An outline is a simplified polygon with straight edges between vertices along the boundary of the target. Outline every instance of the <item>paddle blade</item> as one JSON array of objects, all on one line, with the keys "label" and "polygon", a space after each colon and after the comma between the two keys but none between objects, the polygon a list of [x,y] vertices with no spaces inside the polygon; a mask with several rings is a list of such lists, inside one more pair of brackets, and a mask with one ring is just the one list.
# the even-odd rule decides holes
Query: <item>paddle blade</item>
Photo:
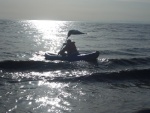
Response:
[{"label": "paddle blade", "polygon": [[67,37],[72,36],[70,35],[75,35],[84,34],[86,34],[77,30],[70,30],[68,33]]}]

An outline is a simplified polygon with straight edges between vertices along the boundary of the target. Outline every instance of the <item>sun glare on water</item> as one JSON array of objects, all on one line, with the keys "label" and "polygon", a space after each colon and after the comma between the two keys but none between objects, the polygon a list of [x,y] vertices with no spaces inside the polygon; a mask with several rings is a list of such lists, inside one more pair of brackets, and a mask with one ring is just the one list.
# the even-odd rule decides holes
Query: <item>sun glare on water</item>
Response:
[{"label": "sun glare on water", "polygon": [[67,26],[67,22],[65,21],[58,21],[42,20],[30,20],[32,21],[27,21],[30,23],[31,27],[37,30],[38,34],[40,34],[40,36],[37,36],[36,34],[36,42],[37,44],[44,43],[43,47],[48,49],[48,51],[53,52],[59,51],[58,50],[62,44],[62,43],[65,39],[68,31]]},{"label": "sun glare on water", "polygon": [[[66,98],[70,98],[71,94],[64,90],[67,88],[68,88],[68,84],[56,83],[53,82],[51,83],[46,82],[46,83],[42,81],[39,81],[38,87],[39,86],[40,88],[41,86],[44,91],[43,92],[42,90],[40,95],[43,95],[35,99],[35,102],[42,108],[48,109],[47,110],[47,112],[59,112],[63,109],[65,111],[70,111],[71,109],[70,104],[66,99]],[[39,108],[34,108],[37,109]]]},{"label": "sun glare on water", "polygon": [[[30,21],[35,28],[41,33],[43,34],[43,38],[56,38],[61,35],[58,34],[62,33],[61,34],[65,35],[64,32],[66,32],[65,29],[66,31],[65,26],[66,22],[64,21],[55,21],[41,20],[34,20]],[[54,37],[51,37],[52,36]]]}]

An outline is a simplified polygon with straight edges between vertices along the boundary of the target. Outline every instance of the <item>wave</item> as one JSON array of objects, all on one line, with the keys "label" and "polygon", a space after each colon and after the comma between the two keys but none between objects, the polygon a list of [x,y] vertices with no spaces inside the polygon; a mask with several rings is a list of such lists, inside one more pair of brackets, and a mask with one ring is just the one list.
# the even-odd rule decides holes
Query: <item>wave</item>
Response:
[{"label": "wave", "polygon": [[109,59],[109,63],[110,62],[114,64],[126,65],[130,65],[134,66],[132,65],[145,64],[149,64],[150,60],[150,57],[144,57],[142,58],[137,58],[123,59]]},{"label": "wave", "polygon": [[67,69],[72,67],[72,65],[68,62],[69,63],[58,62],[60,63],[53,62],[37,61],[18,61],[8,60],[6,61],[1,61],[0,64],[0,69],[10,71],[27,71],[25,70],[30,71],[44,71],[49,70],[53,69],[51,70],[60,69],[64,69],[68,68]]},{"label": "wave", "polygon": [[126,80],[137,79],[141,80],[142,79],[150,79],[150,69],[141,69],[137,70],[139,69],[135,69],[133,70],[124,70],[116,72],[112,72],[100,73],[95,73],[87,77],[87,80],[92,80],[92,79],[97,81],[102,80]]},{"label": "wave", "polygon": [[4,81],[5,78],[5,82],[6,81],[10,83],[26,82],[29,81],[37,81],[42,80],[52,82],[89,82],[87,83],[94,82],[111,82],[115,83],[117,81],[137,81],[137,79],[140,83],[140,81],[145,82],[150,81],[150,69],[144,69],[140,70],[127,70],[115,72],[111,72],[95,73],[87,75],[79,76],[68,77],[60,76],[62,77],[57,77],[37,76],[36,77],[31,75],[30,77],[24,77],[26,76],[17,79],[13,79],[5,77],[0,77],[0,80],[3,81]]},{"label": "wave", "polygon": [[88,75],[77,77],[58,77],[51,79],[53,80],[48,79],[48,80],[53,81],[66,81],[64,82],[69,81],[92,81],[90,82],[95,81],[99,81],[103,82],[106,81],[104,82],[115,80],[119,81],[122,80],[142,80],[147,79],[145,80],[150,80],[150,69],[144,69],[142,70],[128,70],[116,72],[112,72],[98,73],[94,73],[90,75]]},{"label": "wave", "polygon": [[31,61],[33,60],[25,61],[14,61],[12,60],[0,61],[0,68],[1,70],[12,71],[43,71],[67,69],[87,69],[100,70],[100,71],[104,70],[108,70],[112,69],[116,70],[125,69],[137,69],[139,67],[143,69],[148,68],[150,68],[150,57],[144,57],[140,58],[136,58],[120,59],[98,59],[98,61],[94,62],[77,62],[79,63],[73,62],[64,62],[58,61],[60,62],[48,61]]}]

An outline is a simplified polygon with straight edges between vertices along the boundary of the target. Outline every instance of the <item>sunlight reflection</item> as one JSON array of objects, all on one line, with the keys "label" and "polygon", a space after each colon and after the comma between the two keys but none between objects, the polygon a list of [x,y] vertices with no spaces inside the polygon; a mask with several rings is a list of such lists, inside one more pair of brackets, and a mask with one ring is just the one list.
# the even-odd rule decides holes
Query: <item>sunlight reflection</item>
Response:
[{"label": "sunlight reflection", "polygon": [[32,20],[27,22],[30,23],[30,27],[37,30],[39,32],[33,35],[35,36],[33,36],[35,41],[37,45],[38,46],[42,45],[44,47],[42,48],[46,50],[47,51],[51,51],[49,52],[55,53],[59,50],[62,44],[62,43],[65,39],[68,31],[66,21],[58,21],[42,20]]},{"label": "sunlight reflection", "polygon": [[40,95],[41,95],[41,96],[37,98],[35,102],[39,104],[40,107],[43,107],[41,106],[45,107],[49,106],[48,112],[53,112],[51,111],[55,112],[59,110],[71,110],[70,105],[70,104],[67,100],[66,102],[66,98],[71,98],[71,94],[65,90],[67,89],[65,88],[69,87],[69,84],[59,83],[52,82],[52,83],[41,81],[39,81],[38,84],[39,87],[42,87],[42,91]]},{"label": "sunlight reflection", "polygon": [[48,39],[52,37],[49,36],[54,36],[52,38],[56,38],[57,36],[61,36],[59,34],[63,32],[64,36],[65,35],[67,34],[64,34],[64,30],[66,29],[63,29],[63,25],[64,27],[66,23],[65,21],[56,21],[42,20],[31,20],[33,21],[29,21],[32,23],[33,27],[37,29],[39,32],[43,34],[43,38],[48,38]]},{"label": "sunlight reflection", "polygon": [[77,71],[79,70],[76,70],[72,71],[71,75],[73,75],[77,77],[88,75],[90,74],[87,70]]},{"label": "sunlight reflection", "polygon": [[41,102],[42,104],[41,103],[42,106],[53,105],[54,106],[55,105],[57,107],[61,107],[59,104],[61,100],[62,99],[56,98],[49,98],[46,96],[47,97],[42,97],[36,100],[36,102]]}]

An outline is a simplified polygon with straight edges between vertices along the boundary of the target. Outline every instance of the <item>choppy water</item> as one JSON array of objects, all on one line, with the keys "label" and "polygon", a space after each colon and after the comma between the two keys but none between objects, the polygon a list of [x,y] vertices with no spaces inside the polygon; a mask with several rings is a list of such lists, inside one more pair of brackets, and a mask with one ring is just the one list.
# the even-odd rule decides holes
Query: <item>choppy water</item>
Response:
[{"label": "choppy water", "polygon": [[[64,113],[68,112],[75,113],[113,113],[131,113],[143,109],[150,108],[150,101],[149,97],[150,91],[150,24],[120,24],[100,23],[80,22],[58,21],[20,21],[0,20],[0,95],[0,111],[3,113],[45,113]],[[97,62],[92,62],[78,61],[74,62],[54,61],[48,61],[44,59],[44,52],[50,52],[57,53],[65,41],[67,33],[72,29],[76,29],[86,33],[85,35],[73,35],[69,38],[75,41],[80,53],[87,53],[95,51],[99,51],[100,53]]]}]

